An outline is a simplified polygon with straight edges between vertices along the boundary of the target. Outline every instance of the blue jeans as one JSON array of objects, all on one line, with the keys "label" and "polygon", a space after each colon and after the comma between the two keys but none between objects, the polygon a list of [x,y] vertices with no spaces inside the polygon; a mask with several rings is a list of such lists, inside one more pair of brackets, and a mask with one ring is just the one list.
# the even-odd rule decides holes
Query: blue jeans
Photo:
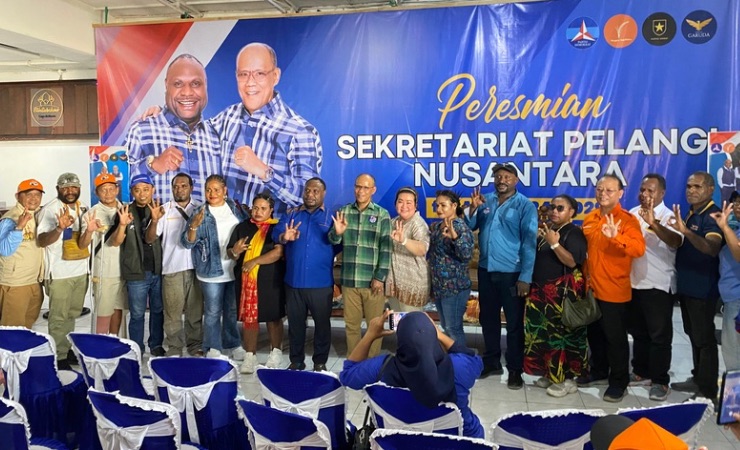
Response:
[{"label": "blue jeans", "polygon": [[483,361],[486,367],[501,368],[501,319],[500,314],[502,307],[506,317],[507,343],[506,356],[507,370],[521,372],[523,367],[524,343],[524,327],[523,323],[525,298],[515,295],[516,283],[520,273],[489,272],[483,268],[478,268],[480,318],[485,346]]},{"label": "blue jeans", "polygon": [[136,281],[127,281],[127,285],[130,316],[128,329],[130,339],[138,344],[143,354],[144,350],[144,318],[148,301],[150,313],[149,324],[149,337],[147,342],[150,350],[157,348],[162,346],[164,334],[163,329],[164,316],[160,276],[147,271],[144,280]]},{"label": "blue jeans", "polygon": [[234,281],[213,283],[201,281],[201,288],[203,295],[204,306],[203,337],[203,350],[215,349],[220,351],[224,349],[229,349],[240,347],[241,343],[237,320],[236,301]]},{"label": "blue jeans", "polygon": [[439,299],[435,301],[440,320],[442,327],[447,335],[456,342],[466,346],[464,329],[463,328],[463,317],[467,307],[467,301],[469,300],[470,290],[469,289],[460,292],[450,297]]}]

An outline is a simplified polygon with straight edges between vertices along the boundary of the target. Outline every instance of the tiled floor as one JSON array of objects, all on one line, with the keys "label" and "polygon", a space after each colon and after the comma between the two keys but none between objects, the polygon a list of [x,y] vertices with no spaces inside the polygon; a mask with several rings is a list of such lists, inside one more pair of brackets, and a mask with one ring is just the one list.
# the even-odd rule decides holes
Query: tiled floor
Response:
[{"label": "tiled floor", "polygon": [[[603,402],[602,397],[605,387],[579,389],[578,393],[558,399],[548,396],[544,389],[532,386],[536,377],[524,375],[526,387],[516,392],[506,388],[506,374],[478,381],[473,389],[471,397],[473,411],[478,415],[489,438],[491,424],[503,415],[513,412],[569,408],[597,408],[611,413],[622,407],[654,406],[661,403],[649,400],[647,387],[629,387],[629,394],[618,404]],[[674,308],[674,333],[671,381],[683,380],[690,375],[691,363],[690,344],[682,329],[679,308]],[[740,443],[731,433],[716,425],[713,418],[705,424],[699,442],[711,450],[740,449]],[[337,374],[341,371],[346,351],[342,319],[332,319],[332,351],[326,367]],[[365,410],[360,392],[348,390],[348,414],[354,424],[362,423]],[[242,375],[240,382],[241,391],[247,398],[258,399],[259,395],[258,383],[254,375]],[[466,326],[468,345],[482,351],[483,345],[479,326]],[[258,360],[264,364],[269,350],[266,331],[263,324],[260,333]],[[90,315],[77,320],[76,331],[90,332]],[[671,392],[668,402],[680,402],[688,398],[689,394]],[[395,349],[395,340],[392,336],[384,340],[383,349],[389,351]],[[287,326],[283,347],[285,367],[289,364],[288,358]],[[40,318],[34,328],[40,331],[47,332],[47,322]],[[312,344],[312,329],[309,325],[307,352],[310,356]],[[308,355],[306,362],[309,369],[313,366]],[[720,369],[724,371],[724,365],[720,354]],[[717,318],[718,328],[721,321]],[[505,338],[501,341],[505,346]]]}]

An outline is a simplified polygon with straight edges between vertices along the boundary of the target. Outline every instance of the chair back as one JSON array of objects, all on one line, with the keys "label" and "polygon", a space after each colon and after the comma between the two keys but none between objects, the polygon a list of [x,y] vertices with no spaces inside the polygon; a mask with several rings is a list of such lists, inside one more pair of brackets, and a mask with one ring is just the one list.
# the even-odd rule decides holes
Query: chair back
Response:
[{"label": "chair back", "polygon": [[249,440],[252,450],[263,450],[281,448],[299,449],[304,448],[318,448],[327,449],[331,448],[331,439],[328,428],[321,422],[316,419],[272,408],[249,400],[239,399],[236,403],[239,414],[249,430]]},{"label": "chair back", "polygon": [[500,450],[534,448],[542,449],[581,450],[585,447],[590,448],[590,431],[595,421],[607,414],[602,410],[590,410],[565,409],[558,410],[523,412],[517,412],[504,416],[492,425],[492,441],[498,445]]},{"label": "chair back", "polygon": [[5,393],[6,398],[19,401],[21,397],[37,395],[50,391],[60,389],[62,385],[57,373],[56,362],[56,350],[54,342],[48,335],[21,327],[0,327],[0,366],[4,373],[7,387]]},{"label": "chair back", "polygon": [[30,428],[24,408],[18,403],[9,399],[0,398],[0,434],[3,438],[0,441],[0,449],[7,450],[24,450],[28,449],[31,436]]},{"label": "chair back", "polygon": [[414,398],[409,389],[389,386],[380,381],[364,387],[365,392],[369,402],[374,422],[378,428],[385,428],[407,430],[432,433],[431,432],[461,436],[463,432],[463,424],[461,412],[454,403],[441,403],[433,408],[428,408],[420,403]]},{"label": "chair back", "polygon": [[180,417],[176,409],[171,405],[154,401],[124,396],[118,393],[107,393],[91,388],[88,392],[88,398],[93,410],[96,420],[97,433],[103,450],[118,450],[157,449],[167,450],[180,448]]},{"label": "chair back", "polygon": [[261,386],[261,393],[263,402],[266,406],[316,419],[323,423],[329,429],[333,449],[345,448],[348,444],[346,430],[346,389],[335,374],[328,372],[296,371],[285,369],[274,369],[259,367],[256,373]]},{"label": "chair back", "polygon": [[100,391],[111,392],[117,391],[126,396],[148,399],[154,399],[153,395],[145,389],[142,381],[140,348],[132,341],[112,335],[107,335],[83,333],[69,333],[68,338],[79,361],[87,385]]},{"label": "chair back", "polygon": [[413,449],[438,450],[489,450],[498,448],[496,445],[483,439],[472,438],[461,436],[452,436],[447,434],[431,433],[427,433],[404,430],[380,429],[376,429],[370,437],[370,448],[373,450],[404,450]]},{"label": "chair back", "polygon": [[237,395],[237,387],[238,373],[236,367],[229,360],[212,358],[172,357],[149,359],[149,365],[155,386],[155,396],[157,400],[173,405],[181,415],[182,429],[182,440],[201,444],[207,448],[239,448],[241,439],[246,439],[246,430],[239,420],[234,402]]},{"label": "chair back", "polygon": [[681,403],[667,404],[645,408],[623,408],[618,410],[616,414],[625,416],[635,421],[645,417],[678,437],[688,444],[690,448],[695,448],[699,445],[697,441],[701,430],[707,419],[712,416],[714,409],[713,403],[707,398],[696,398]]}]

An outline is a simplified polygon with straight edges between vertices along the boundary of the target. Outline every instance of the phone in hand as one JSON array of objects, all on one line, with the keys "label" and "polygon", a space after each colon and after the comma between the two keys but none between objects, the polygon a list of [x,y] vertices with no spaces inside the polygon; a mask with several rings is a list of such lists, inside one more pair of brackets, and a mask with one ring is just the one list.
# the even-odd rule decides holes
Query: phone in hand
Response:
[{"label": "phone in hand", "polygon": [[740,370],[732,370],[727,372],[723,375],[722,388],[720,392],[720,398],[717,417],[717,425],[723,425],[737,422],[733,416],[733,413],[740,413]]},{"label": "phone in hand", "polygon": [[391,331],[395,331],[399,322],[407,313],[405,312],[394,312],[389,315],[389,328]]}]

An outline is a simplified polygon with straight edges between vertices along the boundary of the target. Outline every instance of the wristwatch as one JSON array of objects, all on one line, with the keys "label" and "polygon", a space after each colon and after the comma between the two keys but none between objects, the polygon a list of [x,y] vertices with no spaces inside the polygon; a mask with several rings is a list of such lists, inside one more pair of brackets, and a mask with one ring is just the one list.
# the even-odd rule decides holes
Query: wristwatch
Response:
[{"label": "wristwatch", "polygon": [[272,181],[274,176],[274,171],[269,165],[265,172],[264,177],[262,180],[264,183],[268,183]]},{"label": "wristwatch", "polygon": [[152,165],[155,159],[155,156],[153,155],[149,155],[146,159],[146,163],[147,167],[151,170],[153,170],[153,169]]}]

